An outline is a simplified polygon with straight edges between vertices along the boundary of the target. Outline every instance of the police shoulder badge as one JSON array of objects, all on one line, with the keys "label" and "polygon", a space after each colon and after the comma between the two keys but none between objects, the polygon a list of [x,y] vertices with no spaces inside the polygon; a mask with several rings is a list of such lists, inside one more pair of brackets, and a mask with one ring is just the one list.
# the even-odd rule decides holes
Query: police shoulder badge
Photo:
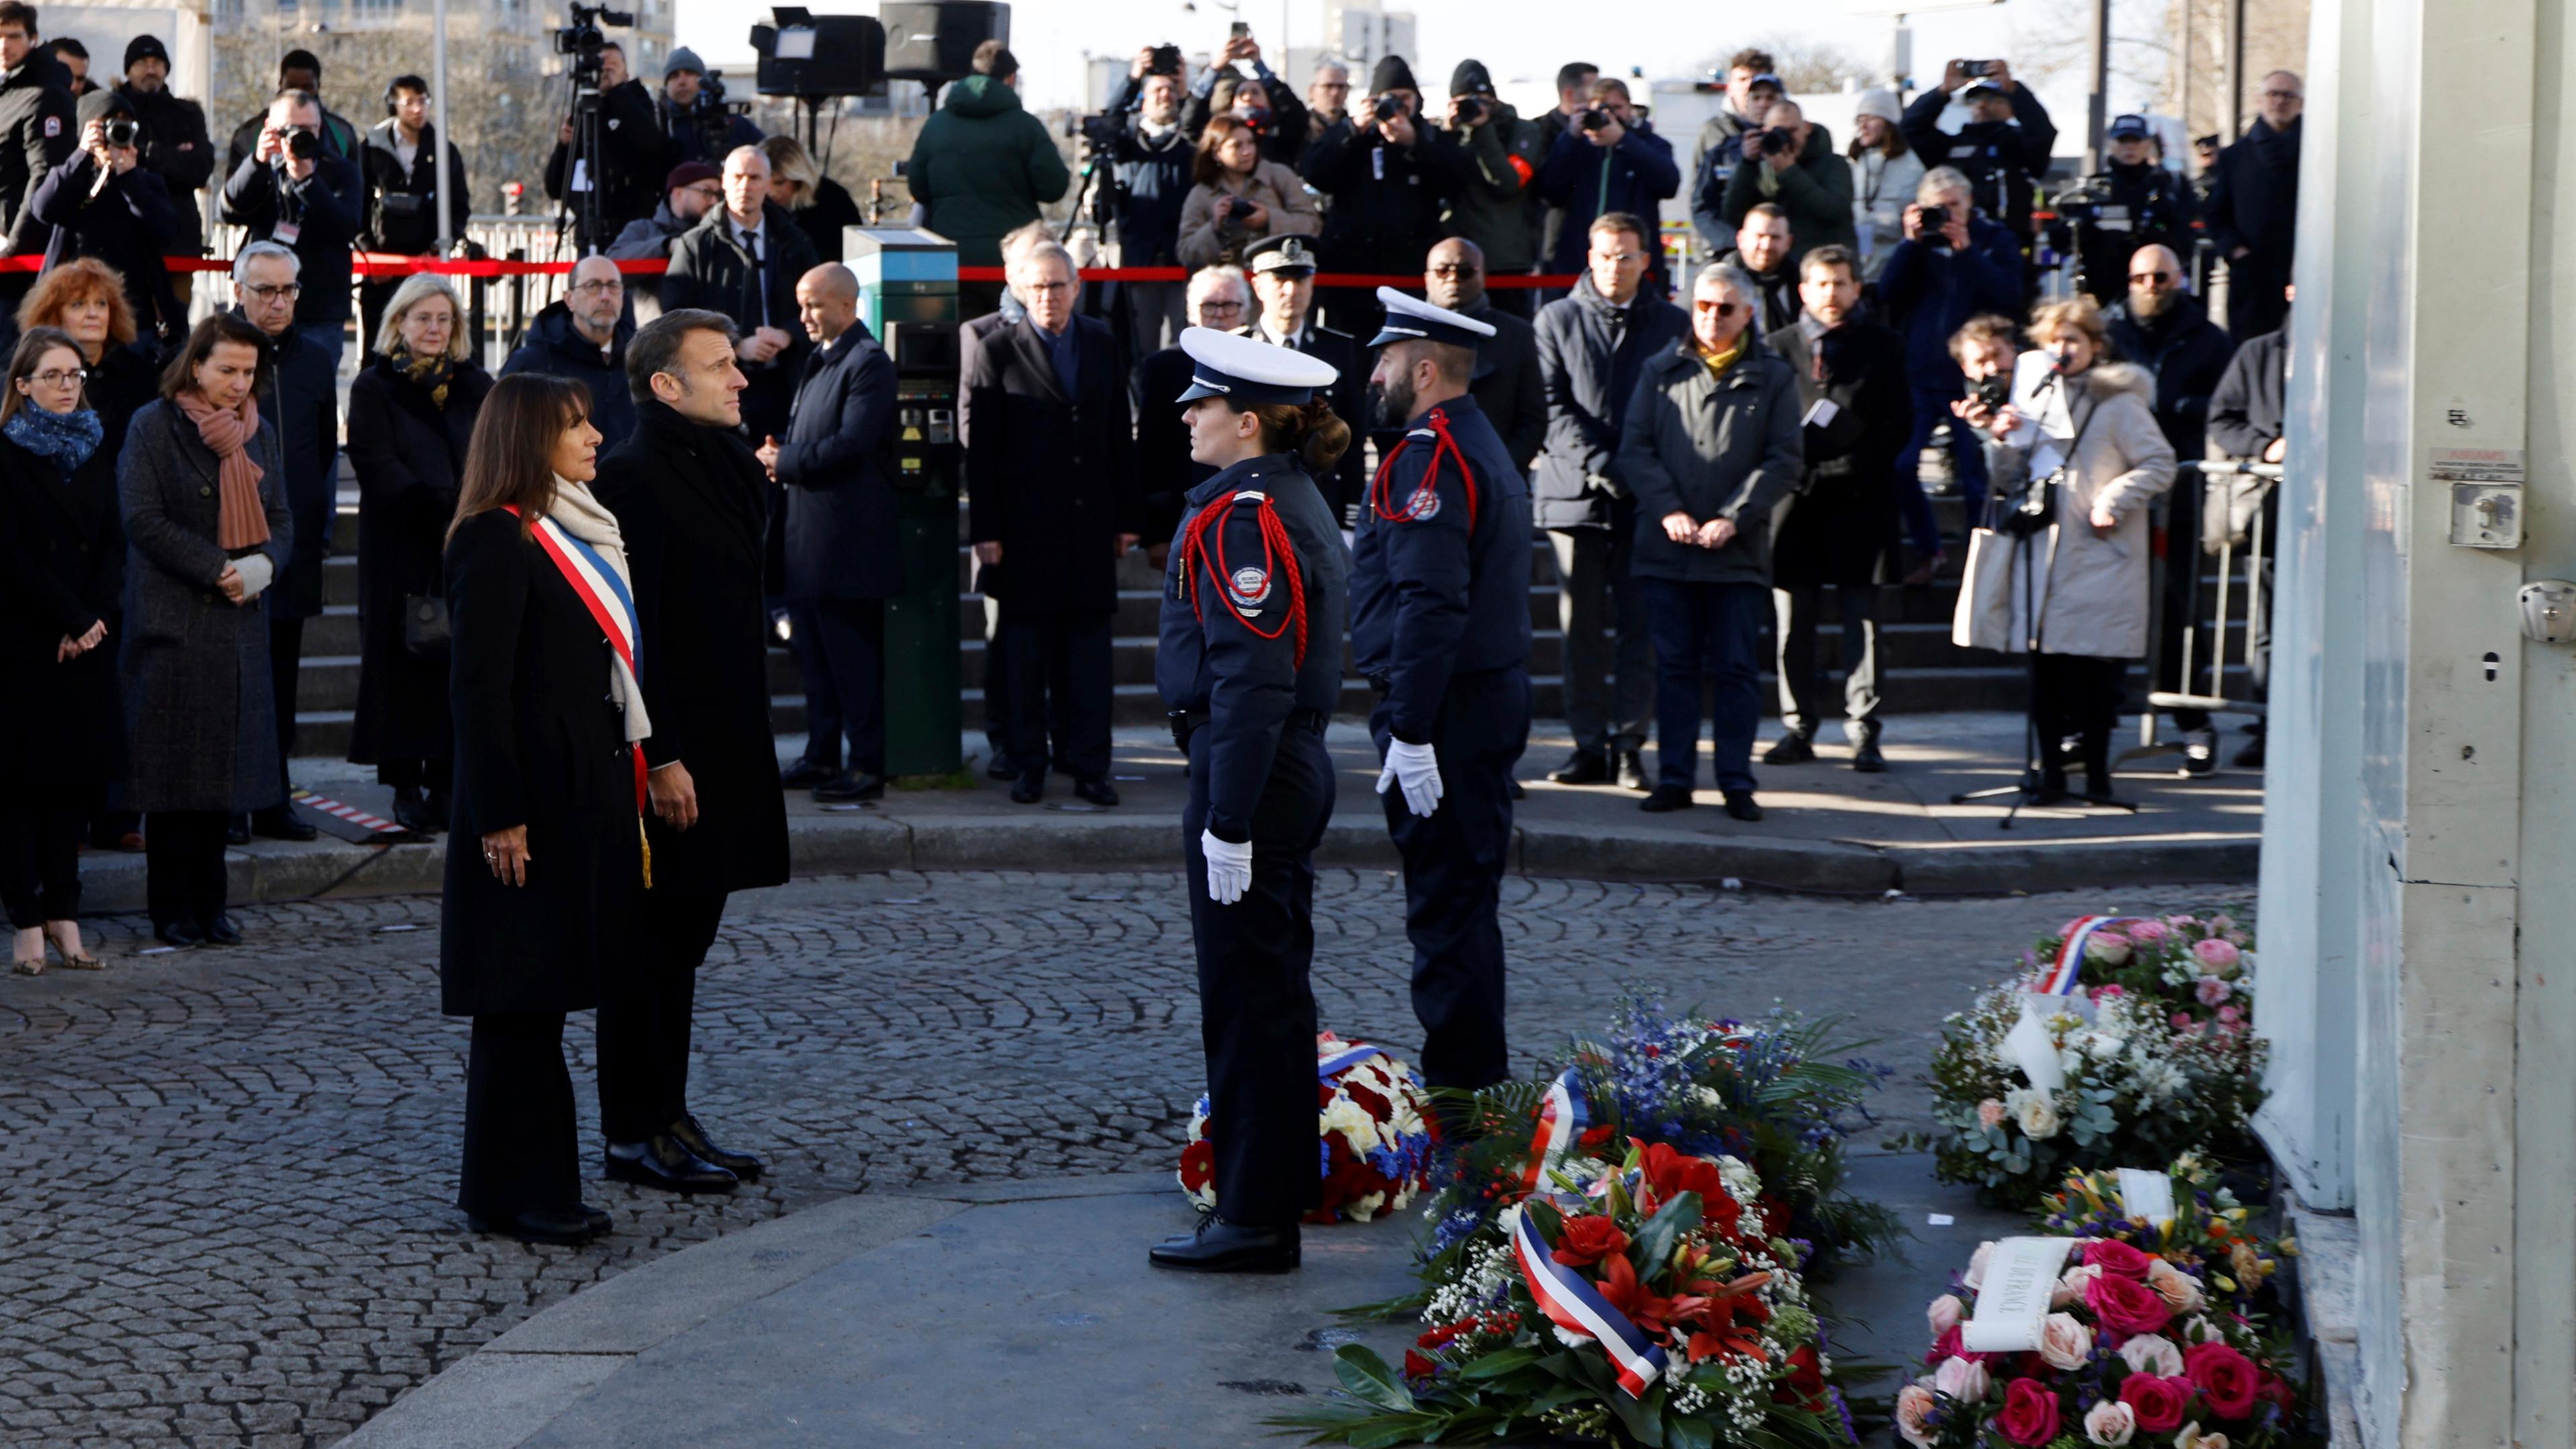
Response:
[{"label": "police shoulder badge", "polygon": [[1440,513],[1441,503],[1435,484],[1427,475],[1410,495],[1405,506],[1404,513],[1408,519],[1418,522],[1430,521]]},{"label": "police shoulder badge", "polygon": [[1258,615],[1271,594],[1272,584],[1270,574],[1261,567],[1248,565],[1233,571],[1228,581],[1231,605],[1239,612],[1249,617]]}]

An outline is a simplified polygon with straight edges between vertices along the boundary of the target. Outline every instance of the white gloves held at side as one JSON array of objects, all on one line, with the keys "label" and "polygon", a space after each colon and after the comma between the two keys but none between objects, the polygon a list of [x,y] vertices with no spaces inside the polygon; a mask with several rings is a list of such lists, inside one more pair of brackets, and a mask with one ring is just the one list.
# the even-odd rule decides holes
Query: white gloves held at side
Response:
[{"label": "white gloves held at side", "polygon": [[1251,884],[1253,848],[1250,842],[1234,843],[1224,841],[1203,829],[1201,843],[1207,866],[1207,887],[1210,898],[1220,905],[1231,905],[1242,899]]},{"label": "white gloves held at side", "polygon": [[1384,795],[1392,785],[1400,785],[1408,808],[1415,816],[1428,817],[1435,813],[1443,797],[1444,789],[1438,770],[1435,747],[1430,743],[1414,744],[1391,738],[1382,770],[1375,787],[1377,793]]}]

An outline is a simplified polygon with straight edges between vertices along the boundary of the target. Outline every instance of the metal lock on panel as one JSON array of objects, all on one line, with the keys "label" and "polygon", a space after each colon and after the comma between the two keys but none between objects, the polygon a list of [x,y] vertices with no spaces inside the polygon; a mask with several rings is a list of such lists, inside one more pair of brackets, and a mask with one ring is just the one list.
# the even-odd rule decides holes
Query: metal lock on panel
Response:
[{"label": "metal lock on panel", "polygon": [[2576,582],[2561,580],[2543,580],[2526,584],[2518,592],[2523,632],[2528,639],[2548,644],[2576,643]]}]

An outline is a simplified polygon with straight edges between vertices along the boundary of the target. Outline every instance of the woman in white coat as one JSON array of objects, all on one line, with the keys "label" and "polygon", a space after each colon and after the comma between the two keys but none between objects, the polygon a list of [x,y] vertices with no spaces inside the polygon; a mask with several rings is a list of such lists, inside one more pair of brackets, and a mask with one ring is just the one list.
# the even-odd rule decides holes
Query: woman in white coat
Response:
[{"label": "woman in white coat", "polygon": [[1896,245],[1904,239],[1904,212],[1916,200],[1916,191],[1926,172],[1924,164],[1900,132],[1900,109],[1894,91],[1874,88],[1863,93],[1858,103],[1853,138],[1846,151],[1852,173],[1853,217],[1864,283],[1876,283]]},{"label": "woman in white coat", "polygon": [[2035,651],[2033,716],[2039,736],[2043,791],[2064,794],[2067,763],[2057,742],[2078,737],[2088,801],[2112,801],[2109,739],[2117,723],[2129,663],[2149,653],[2151,501],[2174,483],[2176,458],[2151,412],[2152,379],[2138,367],[2102,360],[2110,350],[2098,304],[2082,295],[2036,308],[2030,335],[2037,347],[2017,358],[2011,402],[1991,415],[1971,401],[1959,405],[1963,418],[1993,435],[1986,452],[1999,509],[2054,480],[2049,524],[2032,538],[2033,590],[2014,582],[2015,636]]}]

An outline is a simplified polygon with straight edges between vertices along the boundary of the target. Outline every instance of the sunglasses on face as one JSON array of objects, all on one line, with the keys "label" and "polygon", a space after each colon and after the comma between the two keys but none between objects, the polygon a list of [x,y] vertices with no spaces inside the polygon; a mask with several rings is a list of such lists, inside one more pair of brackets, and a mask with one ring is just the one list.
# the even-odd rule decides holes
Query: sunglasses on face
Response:
[{"label": "sunglasses on face", "polygon": [[2151,271],[2131,274],[2128,279],[2132,284],[2143,285],[2165,285],[2171,283],[2175,278],[2173,273],[2165,271]]},{"label": "sunglasses on face", "polygon": [[1473,264],[1454,263],[1433,265],[1427,269],[1430,275],[1448,277],[1479,274],[1482,268]]},{"label": "sunglasses on face", "polygon": [[1747,309],[1745,304],[1719,301],[1699,303],[1700,310],[1713,315],[1721,320],[1730,318],[1740,309]]}]

